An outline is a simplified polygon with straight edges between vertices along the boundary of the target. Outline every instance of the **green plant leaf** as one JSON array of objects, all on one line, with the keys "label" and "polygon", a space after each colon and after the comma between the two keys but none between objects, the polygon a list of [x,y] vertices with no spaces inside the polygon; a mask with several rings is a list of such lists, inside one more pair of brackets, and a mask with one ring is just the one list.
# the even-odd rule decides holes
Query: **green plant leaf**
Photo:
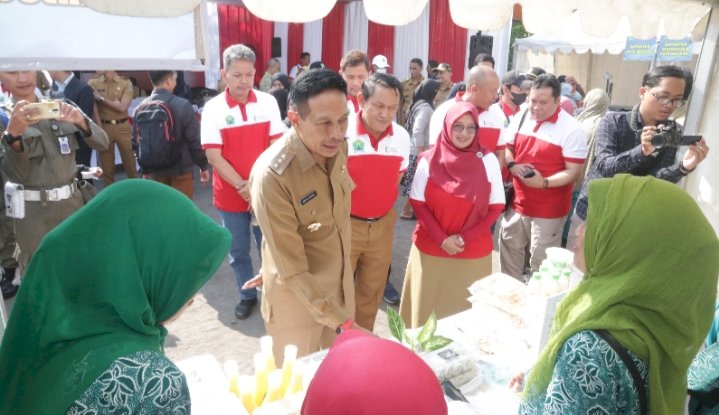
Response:
[{"label": "green plant leaf", "polygon": [[432,338],[436,330],[437,324],[437,319],[434,310],[420,331],[417,337],[417,341],[420,343],[424,343]]},{"label": "green plant leaf", "polygon": [[434,336],[427,341],[420,344],[420,349],[426,352],[434,351],[442,348],[448,345],[454,341],[450,339],[442,336]]},{"label": "green plant leaf", "polygon": [[391,333],[398,341],[402,342],[405,336],[405,325],[402,319],[399,315],[396,310],[391,307],[387,307],[388,323]]}]

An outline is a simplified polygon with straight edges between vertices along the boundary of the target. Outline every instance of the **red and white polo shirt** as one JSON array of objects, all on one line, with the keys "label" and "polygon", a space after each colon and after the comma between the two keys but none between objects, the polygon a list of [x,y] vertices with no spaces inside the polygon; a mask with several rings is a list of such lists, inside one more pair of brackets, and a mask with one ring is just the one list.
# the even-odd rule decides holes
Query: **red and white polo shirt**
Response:
[{"label": "red and white polo shirt", "polygon": [[502,130],[508,126],[515,114],[520,111],[520,106],[517,106],[515,110],[510,107],[500,99],[500,100],[489,107],[488,111],[493,113],[499,119],[503,120],[503,126]]},{"label": "red and white polo shirt", "polygon": [[347,107],[349,111],[350,120],[351,119],[355,118],[354,117],[360,110],[358,99],[357,97],[353,97],[349,95],[347,95]]},{"label": "red and white polo shirt", "polygon": [[[579,122],[559,108],[548,120],[538,122],[527,115],[520,131],[516,131],[521,117],[514,117],[504,134],[507,144],[514,154],[514,161],[518,164],[530,164],[546,178],[567,169],[565,163],[583,164],[588,152],[586,136]],[[531,217],[550,219],[566,216],[570,211],[573,183],[560,187],[543,189],[526,187],[518,178],[513,177],[515,192],[513,207],[520,214]]]},{"label": "red and white polo shirt", "polygon": [[[273,96],[257,90],[250,90],[247,103],[243,104],[235,100],[226,90],[206,103],[203,110],[201,125],[201,142],[204,149],[218,148],[222,150],[222,155],[233,167],[243,179],[248,179],[252,166],[257,158],[269,145],[269,141],[280,137],[286,128],[281,119],[277,102]],[[238,193],[233,185],[224,180],[214,168],[213,175],[213,203],[216,208],[229,212],[245,212],[249,210],[249,205]]]},{"label": "red and white polo shirt", "polygon": [[[442,229],[449,235],[459,233],[465,225],[474,207],[471,201],[457,197],[447,192],[441,187],[429,180],[431,174],[429,161],[423,156],[419,161],[412,184],[409,197],[416,201],[425,202]],[[505,204],[504,188],[498,158],[492,153],[487,153],[482,159],[491,190],[488,196],[488,208],[503,209]],[[467,239],[464,252],[453,257],[455,258],[478,258],[490,254],[493,248],[493,241],[491,232],[488,224],[486,233],[476,238]],[[432,238],[427,230],[421,226],[416,226],[413,236],[413,241],[420,251],[435,256],[446,257],[447,255]]]},{"label": "red and white polo shirt", "polygon": [[410,137],[406,130],[394,122],[378,137],[373,137],[365,128],[361,120],[362,114],[361,109],[355,116],[351,116],[347,132],[348,140],[348,171],[356,186],[352,193],[351,215],[365,218],[377,218],[385,215],[392,209],[398,195],[398,185],[399,175],[408,168],[410,149]]},{"label": "red and white polo shirt", "polygon": [[[480,113],[478,117],[477,124],[479,127],[479,139],[482,146],[493,152],[499,150],[503,150],[506,146],[501,133],[504,126],[503,120],[494,113],[489,111],[479,109]],[[429,132],[429,145],[431,146],[435,144],[442,130],[445,118],[448,111],[454,103],[461,101],[464,91],[459,91],[453,100],[446,101],[435,109],[430,121]]]}]

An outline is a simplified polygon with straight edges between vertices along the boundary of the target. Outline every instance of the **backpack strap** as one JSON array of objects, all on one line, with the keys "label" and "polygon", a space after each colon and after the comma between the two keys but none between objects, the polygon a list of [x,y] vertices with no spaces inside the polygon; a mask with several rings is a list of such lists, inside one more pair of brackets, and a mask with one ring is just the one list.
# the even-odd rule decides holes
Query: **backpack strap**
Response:
[{"label": "backpack strap", "polygon": [[605,329],[594,329],[593,331],[605,341],[620,357],[629,371],[637,390],[640,407],[640,415],[648,415],[647,391],[638,369],[635,363],[629,355],[627,349],[622,345]]}]

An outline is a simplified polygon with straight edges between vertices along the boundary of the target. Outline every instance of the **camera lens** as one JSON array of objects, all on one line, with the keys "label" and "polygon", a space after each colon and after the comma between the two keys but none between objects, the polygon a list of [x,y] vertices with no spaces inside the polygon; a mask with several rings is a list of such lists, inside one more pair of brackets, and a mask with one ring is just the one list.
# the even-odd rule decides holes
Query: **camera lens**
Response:
[{"label": "camera lens", "polygon": [[651,143],[654,147],[659,148],[663,148],[666,144],[667,139],[666,137],[666,133],[661,132],[656,134],[651,138]]}]

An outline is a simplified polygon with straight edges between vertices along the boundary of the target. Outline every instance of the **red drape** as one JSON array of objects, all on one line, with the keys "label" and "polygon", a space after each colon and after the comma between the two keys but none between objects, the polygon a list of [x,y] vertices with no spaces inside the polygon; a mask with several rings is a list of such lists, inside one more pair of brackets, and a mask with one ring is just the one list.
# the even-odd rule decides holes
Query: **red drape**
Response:
[{"label": "red drape", "polygon": [[268,61],[271,57],[272,40],[274,33],[274,26],[272,22],[263,20],[251,14],[245,7],[223,4],[218,4],[218,17],[220,37],[220,48],[221,52],[231,45],[241,43],[249,47],[255,52],[257,59],[255,66],[256,70],[255,79],[255,84],[258,84],[266,69]]},{"label": "red drape", "polygon": [[290,23],[288,27],[287,62],[287,67],[285,72],[289,74],[290,69],[300,63],[300,56],[303,51],[303,44],[304,24]]},{"label": "red drape", "polygon": [[338,71],[343,52],[343,42],[345,23],[345,7],[346,3],[342,2],[337,2],[330,13],[323,19],[322,38],[322,62],[329,68]]},{"label": "red drape", "polygon": [[445,62],[450,64],[452,68],[452,81],[457,82],[463,80],[466,66],[467,30],[456,25],[452,20],[449,8],[449,0],[430,0],[430,14],[429,23],[430,31],[429,54],[429,59],[433,59],[439,62]]},{"label": "red drape", "polygon": [[368,26],[368,55],[370,59],[379,54],[384,55],[387,59],[392,68],[389,68],[388,72],[392,72],[395,65],[394,58],[394,26],[388,26],[379,24],[369,21]]}]

